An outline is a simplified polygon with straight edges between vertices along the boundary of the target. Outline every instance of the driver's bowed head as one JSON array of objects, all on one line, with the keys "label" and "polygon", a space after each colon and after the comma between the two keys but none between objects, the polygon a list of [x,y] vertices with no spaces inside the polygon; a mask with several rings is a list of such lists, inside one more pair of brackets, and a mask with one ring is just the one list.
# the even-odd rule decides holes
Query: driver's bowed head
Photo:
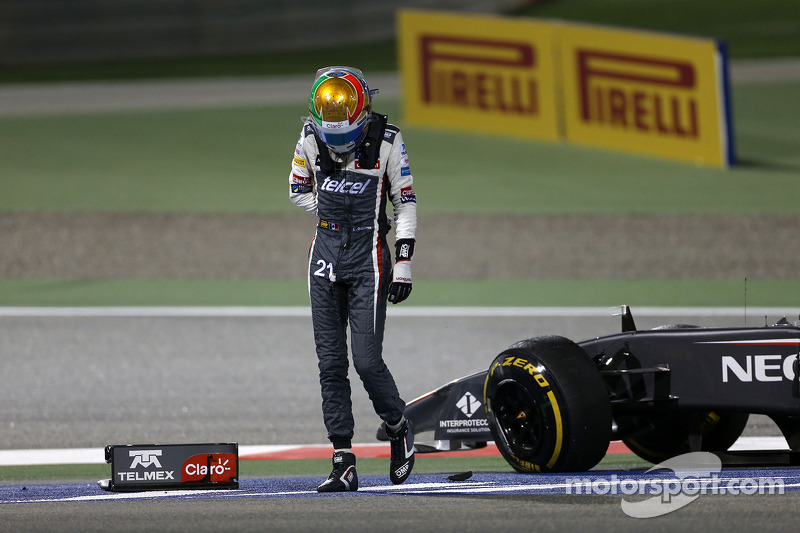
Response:
[{"label": "driver's bowed head", "polygon": [[371,116],[371,98],[374,91],[370,91],[360,70],[350,67],[327,67],[319,70],[311,90],[309,101],[309,108],[311,121],[317,135],[335,154],[347,154],[355,150],[361,142],[366,134]]}]

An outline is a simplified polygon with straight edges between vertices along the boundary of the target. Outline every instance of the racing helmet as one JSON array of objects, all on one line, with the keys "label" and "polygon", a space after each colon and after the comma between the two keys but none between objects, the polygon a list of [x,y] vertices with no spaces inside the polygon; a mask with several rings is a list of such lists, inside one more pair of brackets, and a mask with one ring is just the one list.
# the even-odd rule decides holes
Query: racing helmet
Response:
[{"label": "racing helmet", "polygon": [[378,91],[370,91],[361,71],[352,67],[334,66],[318,70],[310,93],[309,104],[310,118],[316,133],[325,144],[335,153],[343,155],[354,151],[361,142],[366,134],[371,116],[371,104],[372,94]]}]

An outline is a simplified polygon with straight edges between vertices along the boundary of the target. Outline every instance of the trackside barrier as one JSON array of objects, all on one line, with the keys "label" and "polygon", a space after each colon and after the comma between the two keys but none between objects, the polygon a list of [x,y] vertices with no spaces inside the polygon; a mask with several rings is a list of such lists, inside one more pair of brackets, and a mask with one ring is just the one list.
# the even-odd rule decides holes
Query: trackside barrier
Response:
[{"label": "trackside barrier", "polygon": [[559,141],[726,168],[735,162],[732,134],[727,54],[724,42],[708,39],[563,22],[493,16],[461,15],[431,11],[402,10],[398,14],[398,33],[403,94],[404,117],[409,124],[546,141]]}]

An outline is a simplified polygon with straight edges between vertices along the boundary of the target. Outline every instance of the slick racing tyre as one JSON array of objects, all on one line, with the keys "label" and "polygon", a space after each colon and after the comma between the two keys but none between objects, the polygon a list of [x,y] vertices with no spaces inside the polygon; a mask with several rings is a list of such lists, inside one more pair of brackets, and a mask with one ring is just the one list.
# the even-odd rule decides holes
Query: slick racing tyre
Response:
[{"label": "slick racing tyre", "polygon": [[495,358],[488,371],[484,389],[484,403],[491,432],[500,452],[509,464],[519,472],[576,472],[589,470],[602,459],[608,448],[612,423],[610,400],[606,387],[595,365],[582,348],[564,337],[548,336],[525,340],[514,344]]},{"label": "slick racing tyre", "polygon": [[[672,413],[652,420],[647,430],[622,439],[628,448],[641,458],[653,463],[659,463],[676,456],[694,451],[725,452],[737,440],[744,430],[749,417],[749,413],[708,411]],[[693,435],[700,436],[699,449],[693,449],[691,440]]]}]

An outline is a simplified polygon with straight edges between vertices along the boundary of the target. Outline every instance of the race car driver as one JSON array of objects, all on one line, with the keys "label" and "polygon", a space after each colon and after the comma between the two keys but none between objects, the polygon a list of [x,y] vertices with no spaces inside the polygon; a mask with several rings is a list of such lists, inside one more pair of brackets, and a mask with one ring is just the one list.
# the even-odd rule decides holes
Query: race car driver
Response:
[{"label": "race car driver", "polygon": [[[404,416],[405,405],[382,355],[387,299],[395,304],[405,301],[412,289],[411,269],[417,223],[415,194],[404,142],[399,128],[387,122],[387,116],[372,112],[372,94],[360,70],[349,67],[327,67],[318,71],[309,96],[309,111],[296,146],[290,176],[290,199],[296,205],[317,216],[317,229],[309,252],[308,283],[321,388],[323,419],[334,450],[332,474],[317,489],[321,492],[353,491],[359,488],[352,445],[354,427],[348,371],[347,328],[349,323],[353,364],[378,415],[386,425],[391,444],[390,479],[396,485],[406,480],[414,465],[413,426]],[[390,223],[386,213],[387,198],[392,203],[395,233],[395,258],[394,269],[387,239]]]}]

